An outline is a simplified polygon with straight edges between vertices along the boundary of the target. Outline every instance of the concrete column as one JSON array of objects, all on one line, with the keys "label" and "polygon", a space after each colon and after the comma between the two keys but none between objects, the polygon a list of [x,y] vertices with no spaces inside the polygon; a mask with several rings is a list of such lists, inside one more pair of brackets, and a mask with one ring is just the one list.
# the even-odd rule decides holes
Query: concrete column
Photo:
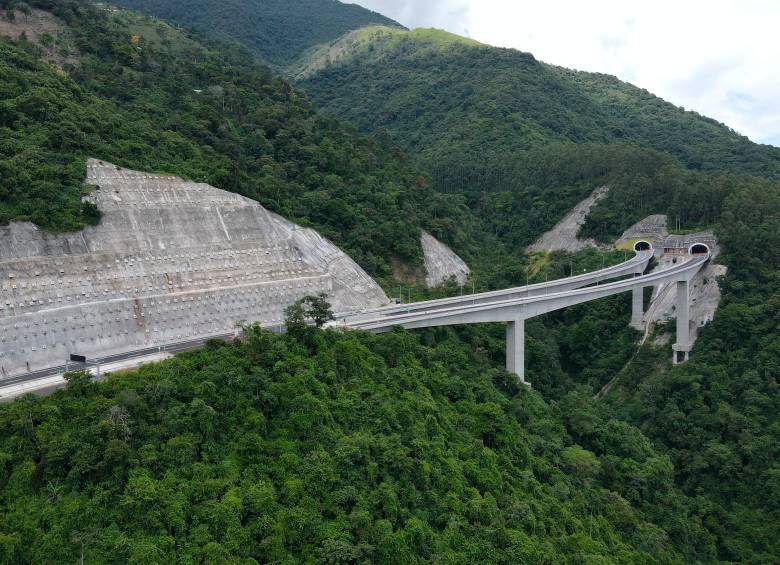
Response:
[{"label": "concrete column", "polygon": [[643,317],[643,288],[634,288],[632,291],[632,314],[630,326],[638,330],[644,330]]},{"label": "concrete column", "polygon": [[518,319],[507,323],[506,334],[506,368],[508,372],[517,375],[520,381],[525,384],[524,373],[524,319]]},{"label": "concrete column", "polygon": [[674,354],[673,363],[678,364],[687,361],[691,350],[689,320],[690,320],[689,303],[689,281],[678,281],[676,284],[676,319],[677,340],[673,347]]}]

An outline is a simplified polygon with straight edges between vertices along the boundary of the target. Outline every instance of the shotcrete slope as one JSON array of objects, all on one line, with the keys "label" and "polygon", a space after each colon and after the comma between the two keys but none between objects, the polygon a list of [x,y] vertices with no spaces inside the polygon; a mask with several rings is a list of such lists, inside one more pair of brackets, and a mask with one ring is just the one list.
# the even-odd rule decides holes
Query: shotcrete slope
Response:
[{"label": "shotcrete slope", "polygon": [[269,326],[281,324],[285,307],[303,295],[326,291],[337,313],[381,306],[389,301],[379,286],[348,256],[313,230],[301,228],[247,198],[206,185],[175,178],[122,169],[103,161],[89,160],[87,168],[87,183],[97,187],[87,198],[96,203],[104,215],[99,225],[76,233],[61,235],[45,234],[30,223],[16,223],[0,228],[0,376],[61,364],[70,352],[95,357],[229,332],[238,320],[257,321]]},{"label": "shotcrete slope", "polygon": [[426,271],[426,286],[434,287],[453,277],[462,286],[470,273],[468,265],[454,251],[427,232],[423,231],[421,237],[421,243],[424,254],[424,263]]}]

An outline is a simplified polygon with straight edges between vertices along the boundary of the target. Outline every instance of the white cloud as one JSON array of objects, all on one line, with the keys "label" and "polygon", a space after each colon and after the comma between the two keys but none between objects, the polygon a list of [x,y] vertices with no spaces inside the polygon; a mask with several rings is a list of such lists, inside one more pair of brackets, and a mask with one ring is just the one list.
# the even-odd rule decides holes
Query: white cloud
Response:
[{"label": "white cloud", "polygon": [[410,28],[427,27],[436,27],[460,34],[467,34],[466,24],[471,2],[467,0],[351,0],[354,2],[389,17]]},{"label": "white cloud", "polygon": [[594,0],[590,2],[571,0],[547,0],[543,2],[524,0],[356,0],[360,4],[381,12],[411,27],[437,27],[468,35],[485,43],[531,52],[540,60],[576,69],[608,73],[646,89],[673,103],[714,118],[757,141],[778,144],[780,136],[780,41],[777,37],[780,23],[780,2],[776,0],[659,0],[650,3],[633,0]]}]

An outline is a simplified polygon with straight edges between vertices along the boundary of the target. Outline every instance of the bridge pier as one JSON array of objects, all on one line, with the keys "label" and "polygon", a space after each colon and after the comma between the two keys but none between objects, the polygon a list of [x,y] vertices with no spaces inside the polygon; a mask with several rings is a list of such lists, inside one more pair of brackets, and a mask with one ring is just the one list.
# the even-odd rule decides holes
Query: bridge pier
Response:
[{"label": "bridge pier", "polygon": [[506,366],[507,372],[515,374],[521,383],[526,384],[524,377],[524,319],[520,318],[513,321],[507,322],[506,333]]},{"label": "bridge pier", "polygon": [[630,325],[635,329],[640,330],[644,330],[643,318],[644,314],[643,307],[643,287],[632,289],[632,315]]},{"label": "bridge pier", "polygon": [[673,360],[674,364],[679,364],[688,361],[692,347],[690,336],[690,326],[689,281],[685,280],[676,282],[676,342],[673,346]]}]

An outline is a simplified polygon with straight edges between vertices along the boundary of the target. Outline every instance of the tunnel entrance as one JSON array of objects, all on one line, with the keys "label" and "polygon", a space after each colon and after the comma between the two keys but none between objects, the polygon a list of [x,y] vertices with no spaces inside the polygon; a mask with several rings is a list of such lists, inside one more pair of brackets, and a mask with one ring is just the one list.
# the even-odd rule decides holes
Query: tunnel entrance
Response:
[{"label": "tunnel entrance", "polygon": [[706,244],[700,243],[694,243],[689,249],[689,253],[692,255],[705,255],[710,253],[710,249]]},{"label": "tunnel entrance", "polygon": [[648,242],[643,240],[639,241],[637,241],[634,245],[634,250],[637,251],[648,251],[652,249],[652,245]]}]

